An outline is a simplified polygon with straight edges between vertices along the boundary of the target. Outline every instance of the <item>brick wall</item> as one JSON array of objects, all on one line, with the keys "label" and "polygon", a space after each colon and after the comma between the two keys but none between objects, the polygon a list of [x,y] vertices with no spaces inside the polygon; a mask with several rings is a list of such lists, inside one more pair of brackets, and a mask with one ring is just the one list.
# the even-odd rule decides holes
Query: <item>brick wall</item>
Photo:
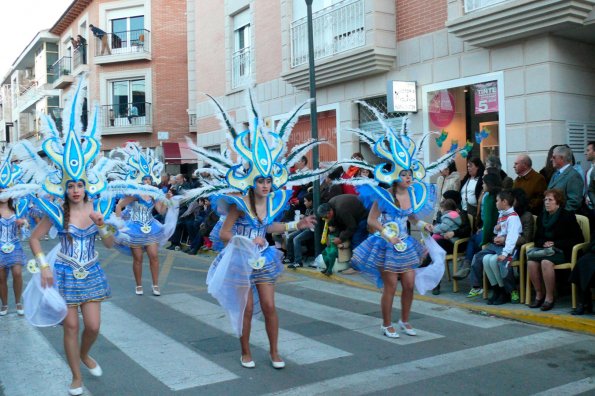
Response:
[{"label": "brick wall", "polygon": [[447,0],[396,0],[397,36],[397,41],[405,40],[417,36],[443,29],[447,20]]}]

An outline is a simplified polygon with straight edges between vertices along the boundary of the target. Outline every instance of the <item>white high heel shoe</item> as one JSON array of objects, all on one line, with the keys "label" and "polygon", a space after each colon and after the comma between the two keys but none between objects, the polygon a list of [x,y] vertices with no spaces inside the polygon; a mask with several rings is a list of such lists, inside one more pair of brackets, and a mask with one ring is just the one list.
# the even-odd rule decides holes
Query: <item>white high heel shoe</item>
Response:
[{"label": "white high heel shoe", "polygon": [[240,360],[242,367],[247,368],[255,368],[255,362],[253,360],[247,361],[249,362],[244,362],[242,357],[240,357]]},{"label": "white high heel shoe", "polygon": [[403,322],[400,320],[399,319],[398,325],[400,329],[404,331],[407,335],[412,336],[416,336],[417,334],[416,332],[408,322]]},{"label": "white high heel shoe", "polygon": [[72,396],[79,396],[83,394],[83,388],[81,385],[80,387],[74,388],[68,388],[68,394]]},{"label": "white high heel shoe", "polygon": [[381,325],[381,330],[383,331],[384,335],[390,338],[399,338],[399,335],[396,330],[391,331],[388,329],[392,326],[394,330],[394,325],[392,323],[388,326],[385,326]]},{"label": "white high heel shoe", "polygon": [[273,361],[271,357],[271,364],[273,368],[277,369],[281,369],[285,368],[285,362],[283,361]]}]

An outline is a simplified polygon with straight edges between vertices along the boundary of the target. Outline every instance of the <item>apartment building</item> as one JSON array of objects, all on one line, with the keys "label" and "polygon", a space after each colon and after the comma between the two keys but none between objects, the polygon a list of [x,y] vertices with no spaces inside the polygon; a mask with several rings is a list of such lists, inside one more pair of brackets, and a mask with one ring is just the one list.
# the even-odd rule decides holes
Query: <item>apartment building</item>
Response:
[{"label": "apartment building", "polygon": [[[517,153],[530,152],[537,168],[542,168],[550,145],[568,143],[581,154],[586,140],[595,140],[595,0],[341,0],[320,0],[313,3],[314,52],[316,68],[319,135],[328,139],[334,146],[321,151],[321,161],[348,158],[353,152],[360,151],[371,161],[373,156],[348,129],[357,128],[380,131],[378,124],[369,112],[354,101],[364,100],[386,112],[390,123],[399,128],[401,117],[409,112],[414,134],[431,131],[447,131],[449,142],[474,142],[474,154],[484,159],[491,154],[500,155],[507,170],[512,173],[512,163]],[[197,92],[207,92],[217,97],[231,112],[238,123],[249,121],[244,109],[246,88],[253,87],[267,122],[274,123],[308,97],[308,58],[306,8],[305,0],[283,0],[265,3],[245,0],[195,1],[195,7],[201,10],[190,23],[195,33],[194,80],[189,88],[194,96],[199,145],[212,148],[225,147],[224,132],[216,121],[214,108]],[[309,109],[305,109],[294,131],[293,144],[309,137]],[[428,144],[423,155],[432,160],[451,147],[447,142],[441,149]],[[464,172],[464,159],[458,159],[457,166]]]},{"label": "apartment building", "polygon": [[[17,128],[19,140],[39,130],[39,113],[53,114],[57,123],[61,125],[60,110],[68,105],[68,100],[80,77],[85,76],[82,94],[85,100],[82,106],[81,122],[86,129],[92,110],[97,109],[103,149],[109,150],[131,140],[137,141],[144,147],[156,148],[163,157],[169,172],[189,171],[192,166],[196,167],[196,157],[186,149],[186,137],[192,137],[188,102],[187,1],[149,0],[74,0],[50,29],[42,34],[37,41],[43,44],[31,44],[23,61],[14,65],[13,79],[19,87],[13,107],[18,106],[18,111],[23,112],[22,95],[30,81],[37,92],[43,86],[46,100],[43,105],[30,106],[26,109],[37,121],[33,127],[24,128],[22,120]],[[42,80],[38,70],[47,70],[47,79]],[[45,63],[37,61],[41,52]],[[31,66],[35,54],[35,67]]]}]

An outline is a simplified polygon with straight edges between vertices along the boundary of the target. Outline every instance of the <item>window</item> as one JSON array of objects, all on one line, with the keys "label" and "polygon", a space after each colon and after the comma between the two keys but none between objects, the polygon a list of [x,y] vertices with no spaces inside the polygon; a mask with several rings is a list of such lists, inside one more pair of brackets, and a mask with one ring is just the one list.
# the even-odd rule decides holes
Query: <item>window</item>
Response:
[{"label": "window", "polygon": [[234,51],[232,57],[232,89],[248,83],[251,73],[251,34],[249,9],[248,9],[238,14],[233,17],[234,29],[233,35],[234,37]]},{"label": "window", "polygon": [[122,52],[129,52],[131,48],[138,48],[140,43],[144,41],[144,15],[136,16],[114,19],[110,20],[112,35],[111,43],[112,53],[118,53],[120,49],[127,49]]},{"label": "window", "polygon": [[130,80],[114,81],[110,83],[111,96],[110,119],[127,118],[131,125],[135,119],[139,117],[145,117],[146,113],[145,82],[144,78],[135,80]]}]

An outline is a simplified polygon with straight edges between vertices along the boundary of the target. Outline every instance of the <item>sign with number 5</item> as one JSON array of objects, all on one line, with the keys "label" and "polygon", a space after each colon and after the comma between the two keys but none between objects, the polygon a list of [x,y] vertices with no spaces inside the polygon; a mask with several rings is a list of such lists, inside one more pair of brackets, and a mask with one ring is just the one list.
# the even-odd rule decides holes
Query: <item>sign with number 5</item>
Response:
[{"label": "sign with number 5", "polygon": [[477,84],[473,87],[475,103],[475,114],[481,114],[494,112],[498,112],[498,90],[496,81],[488,82],[487,83]]}]

